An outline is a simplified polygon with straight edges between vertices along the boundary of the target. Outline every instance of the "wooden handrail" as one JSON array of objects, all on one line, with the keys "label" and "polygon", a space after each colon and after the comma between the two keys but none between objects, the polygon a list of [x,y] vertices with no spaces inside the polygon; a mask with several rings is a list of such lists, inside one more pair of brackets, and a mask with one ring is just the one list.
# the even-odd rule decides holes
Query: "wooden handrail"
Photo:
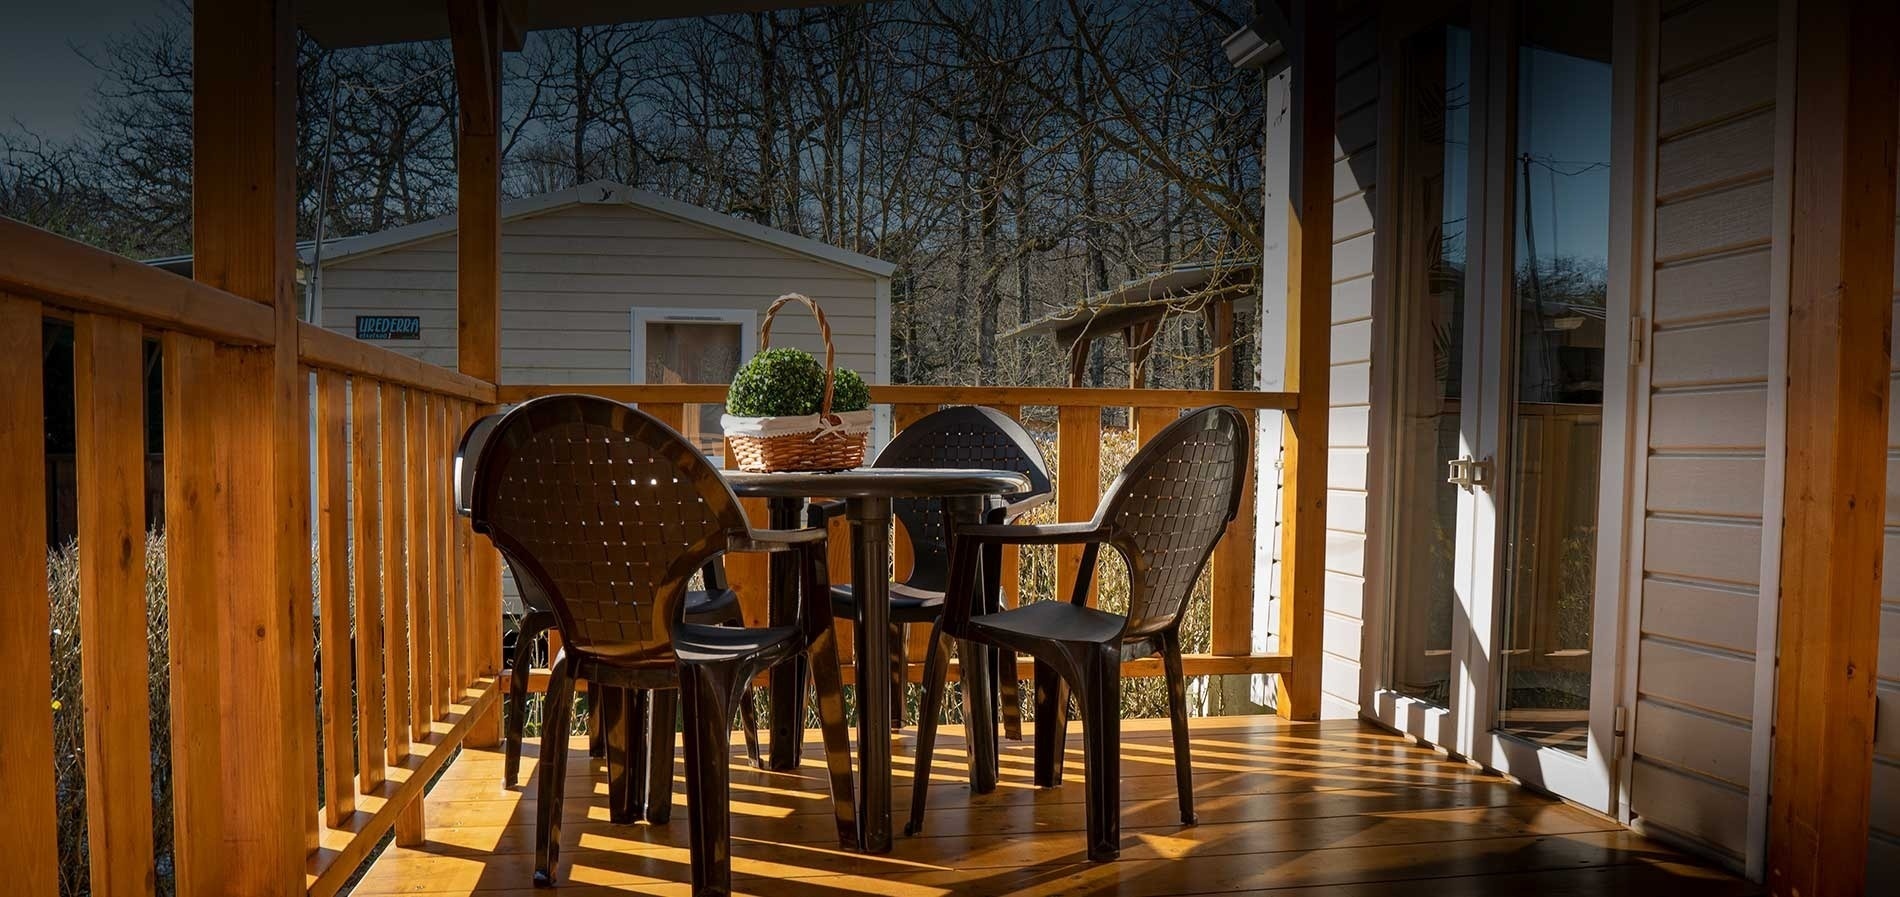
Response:
[{"label": "wooden handrail", "polygon": [[5,217],[0,217],[0,290],[42,300],[51,306],[129,319],[164,329],[208,338],[227,345],[266,346],[273,344],[273,312],[268,306]]},{"label": "wooden handrail", "polygon": [[[1294,410],[1297,406],[1297,396],[1291,393],[1232,390],[1196,390],[992,386],[876,385],[869,387],[872,403],[922,405],[978,404],[1024,406],[1111,407],[1153,407],[1186,408],[1225,403],[1247,410]],[[508,405],[540,396],[565,393],[583,393],[633,403],[688,404],[724,403],[727,387],[719,384],[501,384],[495,400]]]},{"label": "wooden handrail", "polygon": [[357,375],[484,404],[495,403],[497,390],[493,384],[322,328],[306,322],[299,325],[299,361],[305,365]]}]

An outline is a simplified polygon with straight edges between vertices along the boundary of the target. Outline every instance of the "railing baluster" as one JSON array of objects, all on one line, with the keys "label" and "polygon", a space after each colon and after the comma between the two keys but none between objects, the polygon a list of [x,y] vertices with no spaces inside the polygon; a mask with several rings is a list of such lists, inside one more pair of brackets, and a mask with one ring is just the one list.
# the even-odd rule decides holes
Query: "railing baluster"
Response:
[{"label": "railing baluster", "polygon": [[354,768],[351,750],[351,705],[348,486],[346,460],[349,452],[346,403],[348,386],[343,375],[333,371],[318,372],[315,440],[317,465],[319,625],[325,821],[331,827],[339,826],[355,809]]},{"label": "railing baluster", "polygon": [[358,375],[352,378],[350,430],[353,564],[356,601],[355,614],[356,703],[358,724],[357,766],[359,791],[368,795],[384,783],[386,717],[383,696],[383,650],[384,646],[382,552],[380,528],[381,436],[381,400],[376,382]]},{"label": "railing baluster", "polygon": [[80,313],[75,328],[76,471],[83,694],[85,698],[85,759],[91,894],[102,897],[148,893],[154,875],[145,586],[143,345],[140,325],[127,320]]},{"label": "railing baluster", "polygon": [[44,420],[42,373],[42,315],[39,303],[0,294],[0,397],[0,420],[25,424],[0,428],[0,502],[0,542],[15,548],[0,553],[0,705],[16,709],[0,731],[0,839],[9,853],[8,884],[24,897],[55,897],[58,893],[58,863],[51,692],[51,659],[47,645],[50,626],[45,554],[38,550],[46,541],[46,470],[42,429],[31,424]]},{"label": "railing baluster", "polygon": [[384,665],[387,731],[386,759],[391,765],[403,763],[409,752],[410,729],[407,723],[409,666],[407,646],[409,642],[407,554],[406,425],[406,390],[385,385],[382,391],[382,557],[385,612]]},{"label": "railing baluster", "polygon": [[454,677],[452,671],[452,631],[456,622],[452,599],[452,580],[449,572],[453,490],[450,482],[452,451],[447,434],[447,400],[439,396],[430,405],[431,452],[428,467],[430,479],[431,562],[431,592],[436,619],[434,648],[431,653],[431,666],[434,685],[431,719],[443,719],[453,701]]},{"label": "railing baluster", "polygon": [[[1241,486],[1241,505],[1236,517],[1227,527],[1210,560],[1211,591],[1210,596],[1211,654],[1227,656],[1243,656],[1251,653],[1254,609],[1255,499],[1254,491],[1257,478],[1250,464]],[[1255,412],[1243,411],[1252,433],[1256,416]]]},{"label": "railing baluster", "polygon": [[[1058,413],[1056,499],[1058,520],[1063,522],[1086,521],[1093,515],[1100,498],[1100,465],[1101,413],[1099,408],[1090,406],[1060,406]],[[1056,548],[1057,572],[1057,600],[1068,600],[1074,593],[1081,557],[1081,546],[1065,545]],[[1098,589],[1092,578],[1088,587],[1088,602],[1092,607],[1097,601]]]},{"label": "railing baluster", "polygon": [[[453,544],[451,563],[455,628],[455,636],[452,647],[453,693],[456,702],[461,702],[463,690],[475,679],[472,660],[472,632],[469,597],[470,533],[467,522],[456,509],[451,509],[451,536]],[[463,434],[475,419],[471,406],[458,400],[451,407],[450,441],[458,445]],[[477,459],[467,458],[464,463],[473,464]]]},{"label": "railing baluster", "polygon": [[433,684],[428,654],[433,643],[434,620],[429,572],[431,568],[429,529],[428,468],[427,460],[430,450],[427,425],[428,393],[411,389],[408,401],[406,439],[407,532],[410,624],[409,656],[410,672],[410,731],[413,742],[424,742],[431,730]]}]

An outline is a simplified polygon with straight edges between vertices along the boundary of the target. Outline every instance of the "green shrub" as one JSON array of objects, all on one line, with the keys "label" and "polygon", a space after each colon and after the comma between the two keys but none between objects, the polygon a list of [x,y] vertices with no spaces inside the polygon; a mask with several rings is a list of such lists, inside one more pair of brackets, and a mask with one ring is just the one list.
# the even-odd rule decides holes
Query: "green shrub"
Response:
[{"label": "green shrub", "polygon": [[[777,348],[760,352],[745,364],[735,376],[728,395],[727,410],[732,415],[750,417],[809,415],[819,413],[823,398],[825,378],[824,368],[810,353],[794,348]],[[869,391],[861,377],[849,369],[838,369],[835,376],[833,412],[861,411],[869,407]]]}]

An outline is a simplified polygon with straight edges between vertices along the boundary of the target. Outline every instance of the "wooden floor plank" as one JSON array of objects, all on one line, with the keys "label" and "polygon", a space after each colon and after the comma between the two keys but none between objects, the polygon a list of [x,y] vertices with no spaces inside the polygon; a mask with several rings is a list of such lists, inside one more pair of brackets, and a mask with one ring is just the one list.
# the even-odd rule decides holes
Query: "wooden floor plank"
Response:
[{"label": "wooden floor plank", "polygon": [[[1165,729],[1132,723],[1123,747],[1122,860],[1105,866],[1085,863],[1080,755],[1062,787],[1038,790],[1029,784],[1028,745],[1005,741],[1002,785],[990,795],[971,795],[960,777],[962,739],[945,733],[924,834],[900,839],[890,855],[870,856],[838,849],[825,795],[822,764],[811,751],[797,771],[754,771],[735,753],[733,771],[734,871],[738,892],[785,897],[861,895],[1170,895],[1175,894],[1410,895],[1429,879],[1433,895],[1670,893],[1674,897],[1755,894],[1749,886],[1588,813],[1359,723],[1304,724],[1252,719],[1195,721],[1197,826],[1183,826],[1178,818]],[[504,790],[497,750],[466,750],[429,793],[429,839],[419,846],[387,850],[354,890],[355,894],[529,895],[531,886],[536,745],[529,739],[524,785]],[[600,765],[585,760],[585,739],[574,739],[565,788],[561,895],[688,894],[683,769],[676,767],[675,822],[665,826],[609,824]],[[895,736],[897,806],[908,808],[911,732]]]}]

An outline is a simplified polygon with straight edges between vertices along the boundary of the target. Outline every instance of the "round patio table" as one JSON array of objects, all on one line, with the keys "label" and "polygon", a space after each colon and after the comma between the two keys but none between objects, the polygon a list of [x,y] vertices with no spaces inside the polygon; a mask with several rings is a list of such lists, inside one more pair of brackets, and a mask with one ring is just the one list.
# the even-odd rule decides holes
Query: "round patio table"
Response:
[{"label": "round patio table", "polygon": [[[1010,471],[902,468],[861,468],[829,473],[726,473],[727,479],[738,496],[769,499],[771,528],[799,528],[805,502],[813,498],[844,499],[852,536],[852,581],[862,617],[854,631],[859,668],[857,696],[859,748],[858,817],[861,849],[879,854],[891,848],[891,688],[866,687],[865,659],[890,657],[889,595],[892,500],[899,498],[942,498],[951,526],[980,523],[987,498],[1028,491],[1030,484],[1025,476]],[[770,674],[771,731],[768,768],[783,770],[797,767],[802,727],[803,665],[782,664]],[[964,641],[959,644],[967,721],[993,720],[987,649]],[[981,794],[994,789],[997,774],[994,724],[968,726],[971,788]],[[795,611],[797,577],[789,559],[773,555],[770,583],[769,616],[773,625],[789,624]]]}]

